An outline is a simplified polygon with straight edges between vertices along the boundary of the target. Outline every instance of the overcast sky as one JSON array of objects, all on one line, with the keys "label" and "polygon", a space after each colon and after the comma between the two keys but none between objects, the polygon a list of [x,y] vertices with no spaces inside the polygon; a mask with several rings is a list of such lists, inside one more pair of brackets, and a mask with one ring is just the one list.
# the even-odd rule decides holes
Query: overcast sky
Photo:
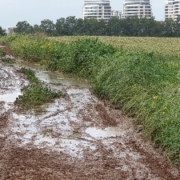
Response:
[{"label": "overcast sky", "polygon": [[[26,21],[30,23],[32,25],[36,24],[40,24],[40,21],[45,19],[49,19],[54,21],[55,23],[57,19],[58,19],[62,17],[75,16],[78,18],[82,18],[82,12],[83,0],[0,0],[0,26],[4,28],[12,27],[16,27],[17,22],[22,21]],[[155,19],[160,20],[164,20],[164,0],[151,0],[152,4],[153,16],[154,14]],[[111,6],[113,10],[123,10],[123,4],[124,0],[111,0]]]}]

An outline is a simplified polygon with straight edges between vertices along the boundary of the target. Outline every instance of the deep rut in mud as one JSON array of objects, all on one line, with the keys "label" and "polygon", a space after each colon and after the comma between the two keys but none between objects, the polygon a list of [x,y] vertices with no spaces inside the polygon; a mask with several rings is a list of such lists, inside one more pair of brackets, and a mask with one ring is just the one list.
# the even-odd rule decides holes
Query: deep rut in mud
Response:
[{"label": "deep rut in mud", "polygon": [[[21,94],[21,88],[27,85],[28,83],[21,74],[17,73],[18,66],[9,66],[4,64],[0,64],[0,180],[13,179],[30,179],[34,180],[45,179],[91,179],[136,180],[176,180],[180,179],[179,172],[177,168],[170,165],[168,163],[160,150],[154,150],[150,142],[144,141],[141,136],[141,130],[135,130],[132,124],[133,120],[123,116],[119,110],[112,108],[93,95],[88,88],[84,88],[71,85],[55,85],[55,83],[47,82],[50,88],[63,91],[67,96],[55,100],[53,103],[44,105],[42,108],[44,109],[43,113],[25,112],[22,113],[13,103],[17,97]],[[37,77],[40,72],[36,70]]]}]

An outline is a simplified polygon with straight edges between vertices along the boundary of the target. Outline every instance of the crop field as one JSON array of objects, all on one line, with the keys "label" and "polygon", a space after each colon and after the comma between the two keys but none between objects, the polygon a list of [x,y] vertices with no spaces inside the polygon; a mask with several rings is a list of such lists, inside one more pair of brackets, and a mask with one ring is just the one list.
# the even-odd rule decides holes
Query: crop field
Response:
[{"label": "crop field", "polygon": [[168,158],[175,164],[180,164],[180,76],[180,39],[172,38],[146,38],[104,37],[74,37],[59,37],[47,39],[38,37],[14,35],[0,39],[0,41],[8,44],[14,56],[19,57],[22,59],[41,63],[48,69],[53,71],[57,70],[78,75],[89,80],[92,86],[93,92],[103,99],[107,99],[118,108],[122,110],[127,116],[134,117],[136,124],[143,125],[143,131],[145,137],[152,140],[157,147],[161,147],[167,154]]},{"label": "crop field", "polygon": [[54,37],[48,38],[54,40],[61,42],[68,43],[78,39],[90,38],[94,39],[97,38],[102,42],[108,44],[110,44],[115,47],[119,49],[121,49],[133,51],[141,51],[152,52],[163,55],[167,55],[180,56],[180,39],[178,38],[169,38],[145,37],[116,37],[100,36],[96,37],[92,36],[87,37],[87,36],[82,37],[82,36],[77,37],[73,36],[74,37],[66,36],[63,37]]}]

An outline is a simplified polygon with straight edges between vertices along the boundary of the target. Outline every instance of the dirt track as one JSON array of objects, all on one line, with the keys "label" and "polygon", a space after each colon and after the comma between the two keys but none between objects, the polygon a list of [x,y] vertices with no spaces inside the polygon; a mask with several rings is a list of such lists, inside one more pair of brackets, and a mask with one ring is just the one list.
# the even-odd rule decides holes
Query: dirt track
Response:
[{"label": "dirt track", "polygon": [[160,150],[154,150],[150,142],[146,142],[141,138],[142,128],[134,129],[131,119],[124,117],[119,110],[110,108],[108,104],[97,99],[88,89],[70,86],[56,86],[49,83],[50,88],[61,90],[66,94],[65,98],[56,99],[52,104],[43,105],[44,112],[37,114],[32,112],[22,113],[12,104],[20,93],[20,89],[28,83],[21,74],[18,74],[15,67],[0,64],[0,180],[12,179],[13,180],[25,179],[29,180],[50,179],[89,179],[136,180],[176,180],[180,179],[180,175],[178,169],[169,165]]}]

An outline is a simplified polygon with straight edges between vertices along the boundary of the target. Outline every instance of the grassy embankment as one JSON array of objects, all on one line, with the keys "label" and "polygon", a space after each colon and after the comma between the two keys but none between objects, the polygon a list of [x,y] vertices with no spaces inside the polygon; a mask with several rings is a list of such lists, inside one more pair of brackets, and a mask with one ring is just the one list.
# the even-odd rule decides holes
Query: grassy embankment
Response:
[{"label": "grassy embankment", "polygon": [[[126,114],[135,118],[137,124],[142,124],[144,127],[144,135],[152,140],[157,145],[167,152],[168,157],[175,163],[180,164],[180,78],[180,69],[179,52],[174,53],[168,50],[175,47],[170,45],[175,41],[180,41],[177,39],[172,40],[159,38],[128,38],[131,44],[118,44],[118,42],[121,42],[121,38],[117,38],[117,44],[114,38],[107,39],[105,44],[95,39],[89,39],[83,38],[80,40],[70,41],[67,43],[58,41],[43,39],[37,37],[19,36],[11,36],[0,40],[6,42],[9,46],[14,55],[26,60],[39,62],[51,70],[58,70],[70,73],[74,73],[82,77],[88,78],[92,84],[94,92],[99,95],[99,97],[107,99],[121,109]],[[116,48],[110,45],[106,45],[108,41],[112,43]],[[144,42],[144,46],[138,43]],[[180,48],[176,43],[176,49]],[[171,42],[171,44],[166,44],[164,43]],[[137,47],[144,47],[142,49]],[[147,40],[149,39],[151,43]]]}]

